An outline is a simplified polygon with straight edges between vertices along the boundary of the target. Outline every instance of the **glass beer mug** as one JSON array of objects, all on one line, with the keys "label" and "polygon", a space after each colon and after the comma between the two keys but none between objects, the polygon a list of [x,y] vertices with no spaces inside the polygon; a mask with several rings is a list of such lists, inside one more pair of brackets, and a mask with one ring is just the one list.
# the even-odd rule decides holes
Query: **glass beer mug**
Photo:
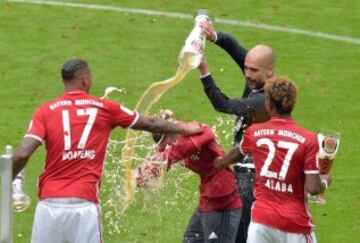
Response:
[{"label": "glass beer mug", "polygon": [[16,177],[13,182],[12,204],[13,211],[18,212],[22,212],[26,210],[30,205],[31,201],[29,196],[24,192],[25,174],[26,173],[22,170]]},{"label": "glass beer mug", "polygon": [[[318,157],[319,167],[319,171],[320,175],[325,175],[330,174],[335,158],[339,148],[340,140],[340,133],[329,129],[320,128],[318,134],[317,133],[319,146],[320,147]],[[326,202],[325,194],[324,192],[320,194],[310,198],[311,202],[319,203],[321,204]]]}]

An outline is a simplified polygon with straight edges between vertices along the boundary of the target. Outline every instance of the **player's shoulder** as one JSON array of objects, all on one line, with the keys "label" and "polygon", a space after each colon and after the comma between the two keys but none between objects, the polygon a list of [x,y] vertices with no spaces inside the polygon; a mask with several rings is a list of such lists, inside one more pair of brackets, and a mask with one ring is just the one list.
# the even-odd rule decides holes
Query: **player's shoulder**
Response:
[{"label": "player's shoulder", "polygon": [[116,113],[120,111],[121,112],[128,115],[133,116],[137,113],[136,112],[132,110],[127,107],[122,103],[117,102],[109,99],[101,99],[102,102],[104,102],[104,107],[105,107],[112,112]]},{"label": "player's shoulder", "polygon": [[202,132],[200,134],[186,135],[184,134],[179,136],[185,138],[185,140],[189,138],[189,137],[192,138],[197,139],[201,137],[204,138],[204,137],[213,138],[215,139],[216,135],[215,133],[209,125],[203,123],[199,123],[200,128]]},{"label": "player's shoulder", "polygon": [[55,109],[53,108],[62,102],[66,102],[65,101],[62,97],[59,97],[46,101],[37,107],[36,111],[39,112],[39,111],[44,112],[49,111]]},{"label": "player's shoulder", "polygon": [[104,109],[112,109],[117,108],[121,105],[120,104],[112,100],[104,98],[100,98],[96,96],[88,94],[87,94],[85,98],[89,100],[92,100],[98,104],[98,107],[100,107]]},{"label": "player's shoulder", "polygon": [[90,95],[86,96],[90,99],[92,99],[98,102],[102,102],[104,105],[113,106],[118,106],[122,104],[120,103],[119,103],[113,100],[106,98],[100,98],[96,96]]},{"label": "player's shoulder", "polygon": [[89,94],[83,94],[85,95],[81,98],[88,99],[90,99],[98,102],[102,102],[105,103],[109,101],[108,99],[100,98],[96,96]]},{"label": "player's shoulder", "polygon": [[200,127],[202,131],[206,131],[210,133],[214,133],[210,126],[204,123],[199,123]]},{"label": "player's shoulder", "polygon": [[258,123],[250,125],[250,126],[244,129],[244,133],[251,134],[255,131],[258,130],[263,129],[267,127],[269,127],[269,123],[268,121],[263,123]]},{"label": "player's shoulder", "polygon": [[303,134],[304,135],[312,136],[316,135],[315,132],[312,131],[302,126],[295,122],[294,123],[294,127],[295,125],[296,129],[298,132]]},{"label": "player's shoulder", "polygon": [[317,134],[314,132],[304,127],[297,124],[295,124],[297,133],[298,133],[304,137],[309,141],[313,140],[317,140]]}]

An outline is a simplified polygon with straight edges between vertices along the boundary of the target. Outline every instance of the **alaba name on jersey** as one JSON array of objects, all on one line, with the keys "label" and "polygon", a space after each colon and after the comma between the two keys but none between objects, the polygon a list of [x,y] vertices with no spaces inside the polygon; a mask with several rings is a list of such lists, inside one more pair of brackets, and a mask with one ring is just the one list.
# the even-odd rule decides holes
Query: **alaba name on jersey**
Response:
[{"label": "alaba name on jersey", "polygon": [[296,233],[309,233],[312,229],[311,217],[308,211],[306,202],[304,185],[305,181],[305,174],[315,174],[319,173],[317,158],[317,154],[319,149],[316,134],[298,126],[291,118],[273,118],[269,121],[261,124],[256,124],[249,127],[244,133],[243,139],[240,144],[240,149],[243,154],[251,154],[253,158],[256,172],[255,191],[255,200],[252,210],[252,221],[267,225],[287,232]]},{"label": "alaba name on jersey", "polygon": [[130,127],[135,124],[138,118],[138,114],[115,102],[91,96],[82,91],[73,91],[71,92],[65,92],[63,96],[42,105],[36,110],[30,123],[29,128],[25,136],[34,138],[45,144],[47,152],[44,169],[39,178],[38,184],[39,190],[39,198],[78,197],[97,203],[99,202],[98,195],[100,179],[102,172],[104,159],[109,136],[112,129],[117,126],[125,128]]}]

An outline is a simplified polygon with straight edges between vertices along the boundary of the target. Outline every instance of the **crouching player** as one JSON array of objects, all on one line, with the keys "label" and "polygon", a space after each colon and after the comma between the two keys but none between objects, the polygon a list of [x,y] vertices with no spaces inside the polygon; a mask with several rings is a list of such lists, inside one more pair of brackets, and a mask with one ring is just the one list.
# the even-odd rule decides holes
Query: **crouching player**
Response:
[{"label": "crouching player", "polygon": [[319,149],[317,135],[299,126],[291,117],[297,94],[297,89],[293,82],[285,78],[277,78],[271,81],[267,80],[265,86],[266,106],[272,119],[264,123],[250,126],[245,132],[239,148],[235,148],[223,158],[215,159],[215,168],[225,168],[231,163],[237,161],[249,153],[253,155],[256,176],[255,187],[255,201],[252,207],[251,222],[249,227],[247,243],[273,243],[277,242],[288,243],[315,243],[316,241],[310,214],[308,210],[305,198],[305,193],[316,194],[323,192],[330,182],[330,175],[320,175],[317,160],[317,154]]},{"label": "crouching player", "polygon": [[[158,151],[153,159],[166,161],[168,171],[175,162],[180,161],[186,167],[196,173],[200,176],[200,197],[198,205],[188,224],[183,237],[183,242],[189,243],[198,242],[225,242],[230,243],[235,241],[240,220],[242,203],[240,196],[232,171],[228,168],[220,171],[215,169],[213,163],[214,159],[225,154],[223,150],[215,140],[215,136],[211,129],[205,125],[201,125],[202,133],[196,136],[185,136],[173,134],[153,134],[153,138],[158,144]],[[150,174],[155,177],[159,176],[159,170],[158,163],[153,164],[146,162],[142,167],[138,168],[137,185],[140,187],[146,186]]]}]

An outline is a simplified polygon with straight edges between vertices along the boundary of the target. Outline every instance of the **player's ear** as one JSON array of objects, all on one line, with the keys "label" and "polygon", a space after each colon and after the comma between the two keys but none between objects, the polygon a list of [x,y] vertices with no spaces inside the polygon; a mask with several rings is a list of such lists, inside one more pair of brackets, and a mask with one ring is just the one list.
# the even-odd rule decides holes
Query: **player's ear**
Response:
[{"label": "player's ear", "polygon": [[92,83],[91,76],[91,74],[87,72],[85,73],[83,73],[81,80],[83,88],[88,91],[89,91],[90,88]]},{"label": "player's ear", "polygon": [[267,69],[267,77],[270,78],[274,78],[275,76],[275,74],[274,65],[269,65]]},{"label": "player's ear", "polygon": [[271,114],[272,105],[270,99],[267,97],[266,96],[265,103],[265,107],[269,115],[270,114]]}]

